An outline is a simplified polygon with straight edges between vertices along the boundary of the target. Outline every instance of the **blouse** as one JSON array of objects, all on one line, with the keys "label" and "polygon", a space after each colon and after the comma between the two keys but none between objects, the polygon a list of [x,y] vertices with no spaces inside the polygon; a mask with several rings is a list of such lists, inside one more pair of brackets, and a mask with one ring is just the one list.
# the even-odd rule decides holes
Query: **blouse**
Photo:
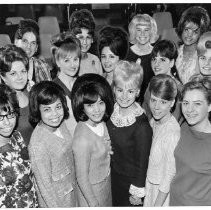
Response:
[{"label": "blouse", "polygon": [[18,131],[15,131],[10,139],[9,143],[1,147],[0,148],[0,208],[31,208],[38,207],[37,197],[36,195],[35,188],[32,181],[33,180],[33,176],[30,163],[28,159],[25,154],[27,154],[23,151],[27,149],[21,135]]}]

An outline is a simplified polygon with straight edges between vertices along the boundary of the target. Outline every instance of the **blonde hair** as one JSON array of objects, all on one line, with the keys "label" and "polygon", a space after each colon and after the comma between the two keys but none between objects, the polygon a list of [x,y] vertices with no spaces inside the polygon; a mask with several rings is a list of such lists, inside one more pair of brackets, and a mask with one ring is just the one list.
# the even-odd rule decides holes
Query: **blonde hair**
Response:
[{"label": "blonde hair", "polygon": [[209,32],[205,32],[204,35],[203,33],[199,39],[197,46],[197,50],[198,56],[202,55],[208,50],[206,49],[211,49],[211,31],[207,31]]},{"label": "blonde hair", "polygon": [[140,89],[143,79],[143,68],[138,64],[134,62],[129,62],[124,60],[120,60],[117,64],[114,70],[113,75],[113,83],[115,87],[118,82],[131,82],[139,89]]},{"label": "blonde hair", "polygon": [[156,42],[158,38],[157,29],[157,24],[154,18],[153,18],[147,14],[139,14],[135,15],[129,24],[128,28],[129,32],[129,42],[132,44],[136,44],[137,40],[136,39],[136,26],[142,22],[142,23],[145,22],[150,24],[151,31],[150,36],[150,43],[154,43]]}]

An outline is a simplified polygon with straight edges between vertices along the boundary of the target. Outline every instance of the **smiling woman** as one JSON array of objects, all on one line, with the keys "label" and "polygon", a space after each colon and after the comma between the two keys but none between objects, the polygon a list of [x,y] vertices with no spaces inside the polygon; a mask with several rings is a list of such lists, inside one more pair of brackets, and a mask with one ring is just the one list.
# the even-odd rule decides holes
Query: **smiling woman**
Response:
[{"label": "smiling woman", "polygon": [[45,207],[76,207],[76,197],[75,192],[76,188],[75,179],[75,172],[73,160],[72,145],[72,137],[67,128],[64,122],[69,116],[66,98],[63,90],[60,86],[53,82],[47,81],[43,81],[33,86],[30,92],[30,101],[29,105],[30,109],[30,120],[37,125],[33,131],[29,146],[29,153],[33,171],[35,176],[36,189],[38,194],[38,199],[40,207],[44,208]]}]

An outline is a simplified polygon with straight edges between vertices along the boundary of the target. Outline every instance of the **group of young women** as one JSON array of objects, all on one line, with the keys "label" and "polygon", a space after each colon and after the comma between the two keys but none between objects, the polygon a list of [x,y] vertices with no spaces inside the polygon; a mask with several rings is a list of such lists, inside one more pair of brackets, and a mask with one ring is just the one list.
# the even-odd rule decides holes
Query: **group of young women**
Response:
[{"label": "group of young women", "polygon": [[0,76],[2,81],[0,87],[0,207],[73,207],[142,206],[211,205],[211,166],[210,146],[211,132],[210,114],[211,110],[211,34],[208,30],[210,20],[206,10],[201,7],[191,7],[184,12],[179,22],[177,30],[183,44],[178,50],[171,40],[159,40],[156,23],[152,17],[146,14],[136,14],[129,25],[129,38],[124,30],[111,26],[105,26],[99,31],[97,46],[99,57],[89,52],[92,44],[95,40],[95,23],[92,13],[85,9],[73,12],[70,18],[70,30],[53,36],[51,42],[54,67],[37,55],[39,51],[39,29],[33,20],[25,20],[21,22],[15,36],[14,45],[8,45],[0,49]]}]

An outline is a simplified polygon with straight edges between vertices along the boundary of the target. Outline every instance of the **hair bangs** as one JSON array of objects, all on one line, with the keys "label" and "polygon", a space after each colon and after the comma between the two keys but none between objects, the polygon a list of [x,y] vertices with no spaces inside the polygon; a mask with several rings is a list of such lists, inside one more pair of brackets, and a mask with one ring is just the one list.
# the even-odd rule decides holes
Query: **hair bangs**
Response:
[{"label": "hair bangs", "polygon": [[84,101],[83,99],[85,105],[86,104],[92,104],[96,102],[97,102],[98,98],[99,98],[99,94],[95,89],[89,90],[88,90],[89,88],[87,87],[87,91],[84,92]]}]

